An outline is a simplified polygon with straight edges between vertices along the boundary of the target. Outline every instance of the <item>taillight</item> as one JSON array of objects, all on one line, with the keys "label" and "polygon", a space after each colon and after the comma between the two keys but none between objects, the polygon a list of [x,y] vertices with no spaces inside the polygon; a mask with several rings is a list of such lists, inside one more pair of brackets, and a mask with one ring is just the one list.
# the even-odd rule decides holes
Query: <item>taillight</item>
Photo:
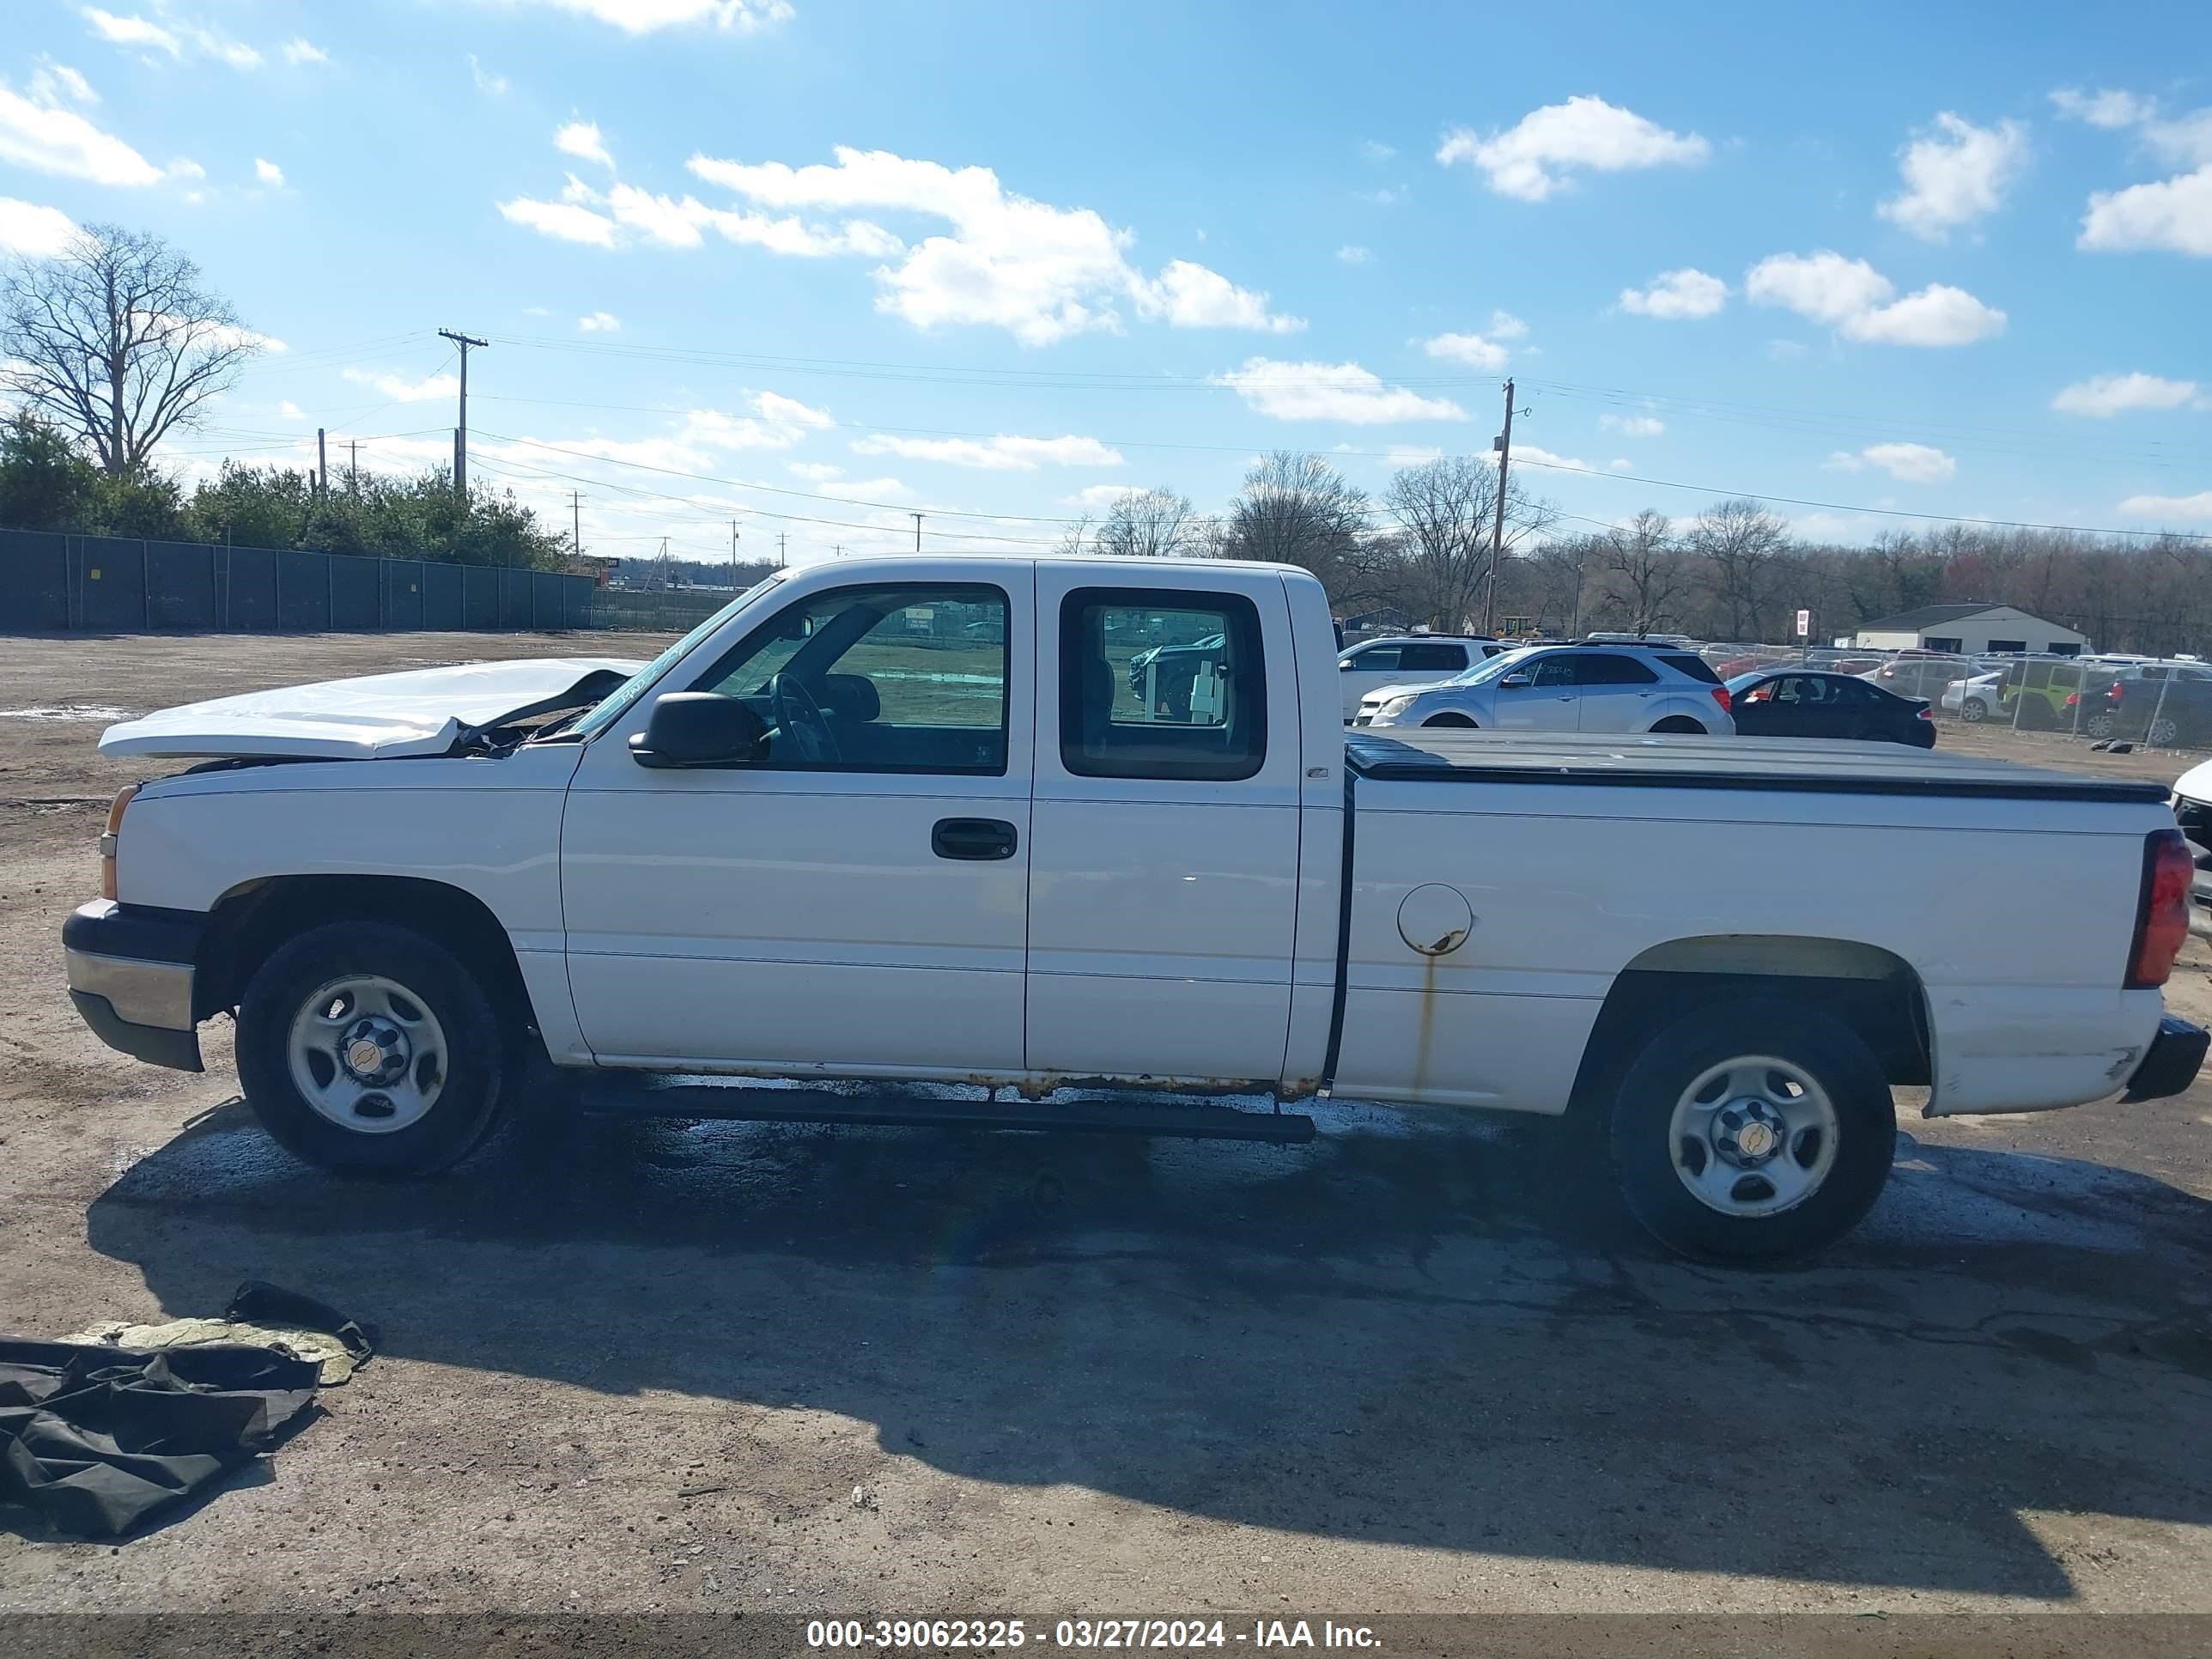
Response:
[{"label": "taillight", "polygon": [[1916,717],[1919,720],[1925,721],[1932,721],[1932,714],[1929,708],[1923,704],[1916,712]]},{"label": "taillight", "polygon": [[2064,701],[2064,706],[2069,708],[2076,707],[2080,702],[2080,695],[2078,691],[2068,695]]},{"label": "taillight", "polygon": [[104,830],[98,842],[101,871],[101,896],[109,900],[118,899],[116,859],[119,832],[126,809],[141,786],[134,784],[119,791],[112,802]]},{"label": "taillight", "polygon": [[2153,831],[2146,837],[2138,911],[2124,988],[2155,988],[2165,984],[2188,934],[2190,906],[2195,865],[2183,833],[2178,828]]},{"label": "taillight", "polygon": [[1725,685],[1715,685],[1710,688],[1711,694],[1723,713],[1732,713],[1732,702],[1730,694]]}]

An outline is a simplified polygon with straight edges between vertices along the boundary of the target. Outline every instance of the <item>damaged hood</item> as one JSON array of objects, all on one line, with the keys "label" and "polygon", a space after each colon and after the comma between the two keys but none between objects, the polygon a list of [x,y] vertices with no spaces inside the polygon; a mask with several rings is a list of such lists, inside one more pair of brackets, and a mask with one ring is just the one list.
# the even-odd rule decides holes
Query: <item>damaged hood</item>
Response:
[{"label": "damaged hood", "polygon": [[107,727],[98,745],[102,754],[117,757],[361,759],[445,754],[466,728],[488,726],[571,697],[597,701],[644,666],[640,661],[617,659],[572,658],[507,661],[432,668],[322,682],[208,701],[166,709]]}]

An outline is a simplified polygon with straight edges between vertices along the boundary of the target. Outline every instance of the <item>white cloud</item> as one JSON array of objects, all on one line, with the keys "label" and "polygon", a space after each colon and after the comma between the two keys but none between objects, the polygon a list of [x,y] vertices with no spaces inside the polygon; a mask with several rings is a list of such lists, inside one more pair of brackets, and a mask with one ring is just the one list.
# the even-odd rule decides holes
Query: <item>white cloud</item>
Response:
[{"label": "white cloud", "polygon": [[618,332],[622,325],[619,318],[602,309],[577,319],[577,326],[582,332]]},{"label": "white cloud", "polygon": [[2166,522],[2179,520],[2201,521],[2212,520],[2212,489],[2185,497],[2140,495],[2124,499],[2118,509],[2122,514]]},{"label": "white cloud", "polygon": [[1662,272],[1646,289],[1626,289],[1620,292],[1619,305],[1629,313],[1663,319],[1698,319],[1715,315],[1723,308],[1730,290],[1724,281],[1692,267]]},{"label": "white cloud", "polygon": [[1765,348],[1765,355],[1771,361],[1778,362],[1790,362],[1806,356],[1807,349],[1802,343],[1790,339],[1777,337],[1768,340]]},{"label": "white cloud", "polygon": [[1525,336],[1528,327],[1522,319],[1502,310],[1493,310],[1489,325],[1489,331],[1499,339],[1517,339]]},{"label": "white cloud", "polygon": [[1955,476],[1956,460],[1939,448],[1914,442],[1887,442],[1869,446],[1856,453],[1838,451],[1832,454],[1824,465],[1831,470],[1859,471],[1870,466],[1882,471],[1900,482],[1925,483],[1944,481]]},{"label": "white cloud", "polygon": [[99,95],[83,76],[75,69],[46,58],[33,75],[26,88],[30,98],[36,104],[52,106],[67,101],[89,106],[100,102]]},{"label": "white cloud", "polygon": [[2150,119],[2156,111],[2156,100],[2122,90],[2101,89],[2091,94],[2075,88],[2061,88],[2051,93],[2049,98],[2062,115],[2104,129],[2123,129]]},{"label": "white cloud", "polygon": [[283,418],[294,421],[301,421],[306,418],[304,410],[289,399],[280,400],[278,413]]},{"label": "white cloud", "polygon": [[81,114],[50,100],[21,95],[0,82],[0,160],[38,172],[82,179],[107,185],[141,186],[157,183],[164,174],[125,142],[100,129]]},{"label": "white cloud", "polygon": [[1363,246],[1348,244],[1340,247],[1336,252],[1338,260],[1349,265],[1362,265],[1370,263],[1374,257],[1372,251]]},{"label": "white cloud", "polygon": [[2025,168],[2028,155],[2027,130],[2017,120],[2004,119],[1993,127],[1980,127],[1948,111],[1936,115],[1935,131],[1920,133],[1899,154],[1904,191],[1878,205],[1877,214],[1924,240],[1944,241],[1952,229],[1996,211],[2006,191]]},{"label": "white cloud", "polygon": [[811,482],[825,483],[842,478],[844,468],[835,465],[817,462],[792,462],[787,465],[787,470],[791,474]]},{"label": "white cloud", "polygon": [[1702,163],[1711,149],[1703,137],[1674,133],[1635,113],[1594,96],[1582,95],[1533,111],[1514,127],[1481,138],[1467,128],[1453,129],[1437,153],[1437,161],[1448,166],[1464,160],[1483,171],[1492,191],[1530,202],[1541,201],[1569,180],[1565,175],[1577,167],[1607,172]]},{"label": "white cloud", "polygon": [[599,163],[611,168],[614,166],[613,159],[605,147],[599,130],[593,122],[573,121],[556,129],[554,140],[556,149],[564,154]]},{"label": "white cloud", "polygon": [[2008,321],[2006,313],[1986,305],[1960,289],[1936,283],[1889,304],[1844,320],[1842,331],[1849,337],[1863,342],[1924,347],[1948,347],[1971,343],[2002,333]]},{"label": "white cloud", "polygon": [[1401,204],[1409,199],[1410,191],[1407,185],[1381,187],[1371,191],[1358,192],[1359,198],[1376,206],[1390,206]]},{"label": "white cloud", "polygon": [[1745,293],[1755,303],[1779,306],[1838,329],[1847,337],[1863,342],[1933,347],[1969,343],[2003,331],[2007,316],[1958,288],[1935,283],[1893,301],[1893,285],[1869,264],[1824,250],[1809,256],[1777,254],[1761,261],[1747,273]]},{"label": "white cloud", "polygon": [[1144,486],[1128,483],[1103,483],[1087,487],[1070,496],[1061,498],[1063,505],[1079,507],[1094,513],[1106,513],[1125,496],[1144,494]]},{"label": "white cloud", "polygon": [[450,374],[436,374],[418,380],[409,380],[398,375],[356,368],[347,368],[341,372],[343,379],[370,387],[393,402],[409,403],[458,398],[459,387],[458,377]]},{"label": "white cloud", "polygon": [[259,67],[263,61],[260,52],[250,46],[219,36],[202,28],[193,27],[190,31],[196,46],[205,54],[240,70],[251,70]]},{"label": "white cloud", "polygon": [[487,70],[474,54],[470,54],[468,59],[473,83],[478,92],[492,97],[503,96],[509,88],[510,82],[504,75]]},{"label": "white cloud", "polygon": [[59,210],[0,196],[0,252],[33,258],[50,257],[63,252],[78,229],[73,221]]},{"label": "white cloud", "polygon": [[2177,252],[2197,257],[2212,257],[2212,163],[2163,181],[2133,185],[2116,191],[2093,193],[2075,246],[2086,250],[2115,252],[2154,250]]},{"label": "white cloud", "polygon": [[726,31],[749,34],[764,27],[789,20],[795,13],[787,0],[509,0],[513,4],[535,4],[542,8],[589,17],[635,35],[665,28],[709,23]]},{"label": "white cloud", "polygon": [[2194,381],[2175,380],[2134,371],[2126,374],[2106,374],[2066,386],[2054,397],[2051,407],[2057,411],[2107,419],[2124,412],[2143,410],[2170,410],[2199,399],[2199,387]]},{"label": "white cloud", "polygon": [[282,188],[285,183],[285,178],[282,169],[278,165],[265,159],[257,158],[254,164],[256,176],[258,182],[275,187]]},{"label": "white cloud", "polygon": [[1461,363],[1487,373],[1504,367],[1510,357],[1509,349],[1476,332],[1447,332],[1424,340],[1423,344],[1427,356]]},{"label": "white cloud", "polygon": [[99,8],[83,7],[82,14],[96,35],[110,43],[161,51],[174,58],[182,56],[182,44],[175,34],[144,17],[116,15]]},{"label": "white cloud", "polygon": [[903,458],[992,471],[1034,471],[1041,465],[1096,466],[1116,466],[1125,464],[1120,453],[1092,437],[1071,435],[1056,438],[1036,438],[1001,434],[985,440],[872,434],[852,442],[853,453],[866,455],[894,454]]},{"label": "white cloud", "polygon": [[1397,444],[1387,447],[1382,459],[1384,465],[1395,470],[1422,465],[1441,459],[1444,452],[1438,447]]},{"label": "white cloud", "polygon": [[1407,388],[1389,386],[1358,363],[1292,362],[1253,356],[1239,368],[1209,377],[1209,383],[1237,390],[1250,410],[1279,420],[1334,420],[1353,424],[1377,424],[1422,420],[1465,420],[1466,411],[1449,399],[1424,397]]},{"label": "white cloud", "polygon": [[1272,313],[1265,294],[1244,289],[1204,266],[1178,259],[1152,277],[1131,264],[1125,252],[1134,239],[1091,209],[1062,208],[1008,192],[989,167],[952,168],[886,152],[838,147],[834,165],[750,164],[695,155],[687,164],[695,175],[768,209],[902,212],[945,221],[951,232],[928,236],[910,246],[867,221],[850,220],[833,233],[809,228],[807,244],[784,246],[800,222],[730,216],[748,224],[778,227],[779,234],[735,236],[782,252],[853,252],[884,260],[872,274],[878,286],[877,308],[926,329],[963,323],[1001,327],[1025,344],[1044,344],[1081,332],[1119,330],[1118,301],[1128,301],[1140,315],[1181,327],[1226,327],[1285,333],[1304,326],[1302,319]]},{"label": "white cloud", "polygon": [[282,54],[287,63],[295,66],[329,64],[331,60],[328,52],[302,37],[295,37],[284,44],[281,49]]},{"label": "white cloud", "polygon": [[1386,161],[1395,157],[1398,152],[1394,146],[1376,140],[1369,139],[1362,142],[1361,154],[1367,161],[1377,162]]},{"label": "white cloud", "polygon": [[1598,425],[1602,429],[1613,431],[1627,436],[1644,437],[1655,437],[1663,434],[1666,428],[1663,422],[1656,417],[1647,416],[1626,416],[1607,413],[1599,417]]},{"label": "white cloud", "polygon": [[1305,319],[1269,312],[1266,293],[1240,288],[1209,268],[1187,260],[1170,261],[1157,279],[1131,278],[1131,292],[1138,313],[1150,319],[1164,319],[1171,326],[1232,328],[1273,333],[1295,332],[1306,327]]},{"label": "white cloud", "polygon": [[1558,468],[1595,472],[1631,470],[1626,462],[1615,461],[1605,468],[1583,459],[1558,454],[1539,446],[1516,441],[1510,454],[1512,465],[1529,464],[1541,467]]},{"label": "white cloud", "polygon": [[611,221],[582,206],[520,198],[498,204],[500,212],[507,219],[557,239],[610,248],[617,245],[616,227]]}]

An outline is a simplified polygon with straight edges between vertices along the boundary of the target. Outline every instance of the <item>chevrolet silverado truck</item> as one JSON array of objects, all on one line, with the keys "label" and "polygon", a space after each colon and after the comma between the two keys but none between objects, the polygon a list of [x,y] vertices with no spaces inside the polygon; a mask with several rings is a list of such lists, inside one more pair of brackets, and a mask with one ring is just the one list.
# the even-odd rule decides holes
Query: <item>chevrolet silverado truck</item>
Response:
[{"label": "chevrolet silverado truck", "polygon": [[[231,1014],[243,1092],[268,1132],[301,1158],[343,1173],[428,1172],[468,1154],[503,1109],[526,1114],[586,1080],[678,1115],[1304,1137],[1313,1122],[1282,1106],[1319,1093],[1449,1111],[1493,1109],[1560,1117],[1563,1155],[1603,1171],[1660,1242],[1695,1256],[1744,1261],[1804,1254],[1838,1237],[1873,1205],[1893,1161],[1894,1087],[1925,1088],[1928,1115],[2016,1112],[2178,1093],[2197,1073],[2206,1034],[2163,1014],[2160,989],[2185,935],[2192,862],[2160,788],[1861,744],[1563,733],[1346,732],[1324,590],[1299,569],[1249,562],[922,556],[813,566],[769,577],[645,665],[589,659],[431,669],[216,700],[111,726],[103,752],[202,763],[121,793],[101,840],[105,895],[65,924],[71,995],[100,1037],[143,1060],[197,1069],[200,1022]],[[1129,659],[1158,639],[1217,641],[1169,710],[1132,691]]]}]

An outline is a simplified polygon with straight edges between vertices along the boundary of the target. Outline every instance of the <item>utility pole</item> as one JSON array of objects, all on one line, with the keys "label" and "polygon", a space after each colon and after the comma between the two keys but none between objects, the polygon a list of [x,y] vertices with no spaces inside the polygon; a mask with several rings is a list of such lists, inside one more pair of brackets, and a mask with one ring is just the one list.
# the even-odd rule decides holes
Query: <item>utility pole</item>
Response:
[{"label": "utility pole", "polygon": [[349,490],[357,489],[358,457],[359,440],[349,441]]},{"label": "utility pole", "polygon": [[915,520],[915,550],[918,555],[921,550],[921,538],[923,514],[920,512],[913,512],[910,515]]},{"label": "utility pole", "polygon": [[780,569],[787,566],[787,559],[786,551],[787,538],[784,532],[779,532],[777,537],[779,551],[778,564]]},{"label": "utility pole", "polygon": [[1492,548],[1486,586],[1484,635],[1494,635],[1495,627],[1497,578],[1502,555],[1503,531],[1514,405],[1515,386],[1510,379],[1504,385],[1504,422],[1503,434],[1492,441],[1498,458],[1498,465]]},{"label": "utility pole", "polygon": [[454,343],[459,349],[460,360],[459,374],[459,420],[455,438],[454,481],[456,494],[465,501],[467,494],[466,472],[466,409],[468,375],[468,352],[471,348],[488,348],[489,342],[453,331],[441,329],[437,333]]},{"label": "utility pole", "polygon": [[572,489],[572,554],[580,561],[582,554],[580,540],[580,496],[579,491]]},{"label": "utility pole", "polygon": [[327,492],[327,465],[325,428],[318,427],[318,492]]},{"label": "utility pole", "polygon": [[740,535],[737,520],[733,519],[731,525],[732,592],[737,592],[738,586],[738,567]]}]

